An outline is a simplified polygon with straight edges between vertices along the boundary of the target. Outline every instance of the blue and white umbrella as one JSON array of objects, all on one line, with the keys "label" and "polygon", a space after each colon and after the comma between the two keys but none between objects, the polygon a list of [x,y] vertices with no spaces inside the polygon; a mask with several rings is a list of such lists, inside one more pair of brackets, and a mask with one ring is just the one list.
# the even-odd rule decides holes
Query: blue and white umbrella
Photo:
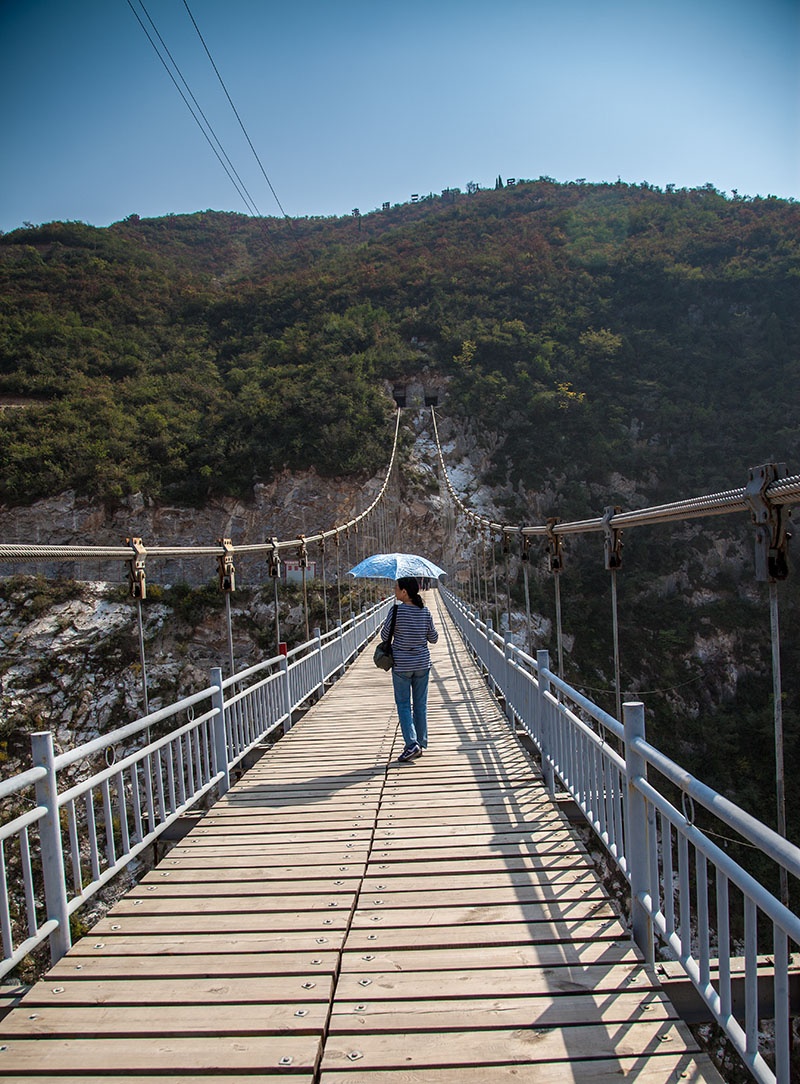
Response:
[{"label": "blue and white umbrella", "polygon": [[358,578],[385,578],[395,580],[408,576],[436,579],[446,574],[442,568],[425,558],[414,554],[398,553],[388,553],[369,556],[349,570],[349,574]]}]

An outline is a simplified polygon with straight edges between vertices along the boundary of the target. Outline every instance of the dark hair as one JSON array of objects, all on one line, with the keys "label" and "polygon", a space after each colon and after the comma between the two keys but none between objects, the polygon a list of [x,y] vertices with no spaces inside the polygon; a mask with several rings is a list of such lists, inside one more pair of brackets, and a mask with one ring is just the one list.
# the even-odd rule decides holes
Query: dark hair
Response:
[{"label": "dark hair", "polygon": [[408,594],[412,603],[420,608],[424,608],[424,603],[419,593],[419,581],[413,576],[399,578],[396,582],[399,588],[405,590]]}]

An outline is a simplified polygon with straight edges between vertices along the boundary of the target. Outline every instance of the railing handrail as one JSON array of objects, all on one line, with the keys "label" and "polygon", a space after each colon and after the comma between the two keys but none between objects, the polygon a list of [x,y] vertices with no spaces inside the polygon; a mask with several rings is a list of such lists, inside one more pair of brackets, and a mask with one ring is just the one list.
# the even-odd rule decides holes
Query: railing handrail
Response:
[{"label": "railing handrail", "polygon": [[57,755],[55,759],[56,768],[61,769],[104,750],[123,741],[127,740],[169,718],[209,698],[213,691],[213,687],[208,687],[177,702],[151,713],[140,719],[102,735],[73,749]]},{"label": "railing handrail", "polygon": [[[332,673],[343,670],[382,624],[389,601],[385,598],[324,636],[316,636],[293,649],[251,666],[223,681],[220,669],[212,670],[212,680],[206,688],[56,756],[50,731],[31,735],[36,760],[34,767],[0,783],[0,799],[26,795],[35,787],[34,806],[20,813],[18,802],[10,820],[0,828],[0,841],[18,841],[29,937],[15,944],[5,868],[0,871],[0,927],[4,959],[0,965],[0,975],[4,975],[49,937],[53,962],[69,948],[68,916],[215,786],[222,794],[229,784],[230,770],[257,744],[278,727],[291,728],[293,712],[313,695],[321,695]],[[146,743],[93,773],[59,790],[59,773],[80,761],[127,743],[146,733]],[[36,912],[42,889],[37,883],[29,830],[38,830],[47,919],[39,921]],[[185,714],[188,719],[150,741],[148,728]],[[65,836],[73,884],[70,897],[63,843]],[[331,667],[330,650],[338,641],[342,646]],[[206,709],[195,717],[194,708],[201,703]],[[88,882],[81,867],[90,864]],[[85,832],[85,847],[78,837]]]}]

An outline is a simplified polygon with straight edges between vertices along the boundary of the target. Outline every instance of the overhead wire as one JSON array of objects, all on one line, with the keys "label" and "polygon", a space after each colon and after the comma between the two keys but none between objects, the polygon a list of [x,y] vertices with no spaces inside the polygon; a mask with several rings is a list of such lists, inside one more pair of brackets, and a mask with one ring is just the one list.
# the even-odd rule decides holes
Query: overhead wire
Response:
[{"label": "overhead wire", "polygon": [[188,4],[188,0],[183,0],[186,10],[223,90],[265,180],[283,216],[289,221],[289,218],[280,201],[273,185],[265,169],[232,99],[225,83],[220,73]]},{"label": "overhead wire", "polygon": [[[131,0],[127,0],[129,6],[141,28],[201,131],[250,213],[259,218],[263,217],[260,211],[230,159],[214,129],[198,102],[142,0],[139,1],[140,6],[171,63],[197,110],[196,113],[163,56]],[[198,116],[197,112],[202,118],[202,123]]]}]

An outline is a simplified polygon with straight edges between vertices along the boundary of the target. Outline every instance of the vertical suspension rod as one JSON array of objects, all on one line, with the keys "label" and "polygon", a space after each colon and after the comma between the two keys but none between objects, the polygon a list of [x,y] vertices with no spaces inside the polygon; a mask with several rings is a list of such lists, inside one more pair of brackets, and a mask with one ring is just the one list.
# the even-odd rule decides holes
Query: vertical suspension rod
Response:
[{"label": "vertical suspension rod", "polygon": [[[777,584],[774,580],[769,582],[772,656],[774,717],[774,728],[776,776],[777,830],[782,837],[786,838],[786,813],[783,738],[782,687],[780,647],[779,612],[778,605]],[[780,883],[781,901],[785,906],[789,907],[788,873],[784,866],[780,866]]]}]

